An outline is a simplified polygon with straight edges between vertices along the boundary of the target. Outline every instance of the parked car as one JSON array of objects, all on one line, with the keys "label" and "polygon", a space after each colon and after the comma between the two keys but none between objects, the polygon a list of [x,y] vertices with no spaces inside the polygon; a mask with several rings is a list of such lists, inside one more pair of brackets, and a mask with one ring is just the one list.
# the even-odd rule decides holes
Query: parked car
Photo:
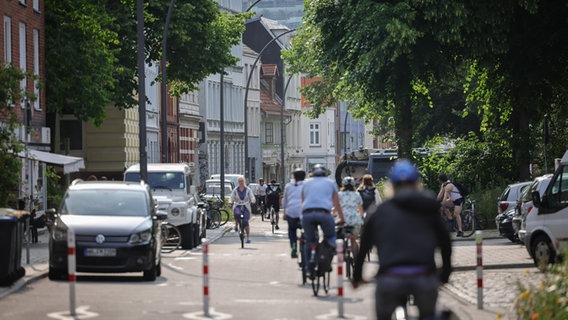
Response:
[{"label": "parked car", "polygon": [[561,256],[561,250],[568,247],[568,149],[563,156],[550,182],[542,196],[536,191],[532,193],[533,204],[535,208],[538,208],[538,212],[527,214],[526,225],[525,245],[535,264],[540,270],[545,271],[550,263],[556,262]]},{"label": "parked car", "polygon": [[508,239],[513,242],[518,242],[519,240],[517,233],[514,229],[512,223],[513,219],[516,214],[516,210],[514,206],[496,216],[495,221],[501,236]]},{"label": "parked car", "polygon": [[49,243],[49,267],[48,278],[53,279],[67,279],[68,269],[68,257],[67,234],[69,229],[74,230],[76,245],[76,272],[142,272],[144,280],[153,281],[161,274],[161,256],[160,225],[162,220],[167,218],[167,212],[157,211],[149,185],[142,182],[93,181],[75,180],[68,188],[58,210],[52,209],[56,217]]},{"label": "parked car", "polygon": [[527,181],[523,182],[511,184],[508,185],[503,192],[497,199],[497,215],[515,206],[519,197],[521,193],[532,181]]},{"label": "parked car", "polygon": [[[237,181],[239,177],[244,176],[241,174],[224,174],[224,179],[227,180],[231,181],[233,187],[235,187],[238,185],[238,181]],[[220,174],[213,174],[210,179],[214,179],[219,180],[221,179]]]},{"label": "parked car", "polygon": [[[205,181],[205,187],[203,191],[202,196],[205,200],[213,200],[216,198],[220,197],[221,193],[221,181],[218,179],[210,179]],[[225,180],[224,187],[224,192],[225,200],[229,200],[231,193],[235,186],[230,180]]]},{"label": "parked car", "polygon": [[532,199],[532,193],[536,191],[542,196],[552,178],[552,174],[548,174],[535,178],[529,187],[525,189],[521,195],[520,202],[517,206],[518,208],[516,217],[513,220],[513,227],[517,230],[518,238],[523,244],[526,233],[526,219],[529,214],[532,216],[534,215],[538,215],[538,208],[534,207]]}]

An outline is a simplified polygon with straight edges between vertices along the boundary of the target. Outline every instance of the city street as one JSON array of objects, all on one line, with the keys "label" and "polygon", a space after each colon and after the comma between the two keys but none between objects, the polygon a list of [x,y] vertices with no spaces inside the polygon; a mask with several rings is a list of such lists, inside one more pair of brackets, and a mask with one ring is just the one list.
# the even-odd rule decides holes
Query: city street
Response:
[{"label": "city street", "polygon": [[[302,286],[300,273],[295,259],[291,259],[285,228],[287,224],[282,221],[280,230],[272,235],[269,222],[262,222],[258,216],[253,216],[251,242],[241,249],[237,235],[228,225],[222,234],[215,230],[217,240],[210,244],[209,263],[210,282],[209,287],[211,317],[217,319],[335,319],[337,312],[337,274],[335,265],[331,280],[331,290],[326,296],[320,288],[320,297],[314,297],[310,285]],[[76,286],[76,302],[78,318],[123,319],[203,319],[202,252],[199,248],[189,251],[181,250],[162,256],[162,276],[155,282],[143,282],[140,274],[79,274]],[[440,295],[440,306],[454,311],[460,319],[495,319],[499,313],[504,318],[513,319],[511,308],[518,293],[517,282],[538,284],[543,275],[535,269],[524,247],[495,236],[495,231],[487,231],[485,235],[491,238],[484,241],[484,313],[474,313],[477,300],[476,249],[474,238],[454,240],[453,273],[449,284],[442,289]],[[0,300],[0,319],[71,319],[63,316],[69,312],[69,283],[61,281],[51,281],[44,277],[7,296]],[[374,285],[368,285],[354,291],[346,282],[345,289],[345,314],[354,319],[372,319]],[[47,250],[45,234],[41,239],[42,243],[34,245],[31,252],[31,263],[41,263],[40,252]],[[372,261],[365,266],[366,278],[371,279],[377,268],[376,257],[372,256]],[[22,265],[26,262],[25,253]]]}]

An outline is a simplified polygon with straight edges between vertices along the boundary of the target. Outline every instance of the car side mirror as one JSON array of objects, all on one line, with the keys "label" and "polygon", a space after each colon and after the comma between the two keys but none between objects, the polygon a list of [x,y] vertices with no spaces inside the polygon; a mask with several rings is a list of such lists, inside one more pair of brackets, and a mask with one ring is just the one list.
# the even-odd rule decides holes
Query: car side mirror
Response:
[{"label": "car side mirror", "polygon": [[542,205],[543,204],[541,200],[540,195],[538,191],[533,191],[531,195],[532,196],[533,206],[537,208],[540,208]]},{"label": "car side mirror", "polygon": [[157,220],[166,220],[168,216],[168,213],[165,211],[159,210],[157,211],[155,216]]}]

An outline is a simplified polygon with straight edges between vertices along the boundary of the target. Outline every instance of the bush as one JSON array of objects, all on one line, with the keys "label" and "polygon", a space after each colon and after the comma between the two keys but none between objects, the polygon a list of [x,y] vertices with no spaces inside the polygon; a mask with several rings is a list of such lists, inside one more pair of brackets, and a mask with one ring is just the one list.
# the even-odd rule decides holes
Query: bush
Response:
[{"label": "bush", "polygon": [[[548,320],[559,319],[568,319],[568,265],[566,261],[553,265],[551,269],[539,287],[528,286],[518,283],[519,296],[516,300],[514,306],[515,312],[519,319],[529,319],[533,320],[538,319]],[[565,257],[568,252],[564,252]]]}]

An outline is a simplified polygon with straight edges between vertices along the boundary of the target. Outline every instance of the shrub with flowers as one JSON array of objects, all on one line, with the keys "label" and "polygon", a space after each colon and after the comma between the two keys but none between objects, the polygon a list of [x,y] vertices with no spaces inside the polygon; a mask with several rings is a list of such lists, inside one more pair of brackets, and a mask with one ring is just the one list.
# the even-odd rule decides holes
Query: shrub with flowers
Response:
[{"label": "shrub with flowers", "polygon": [[[518,284],[520,295],[516,300],[514,306],[517,317],[522,320],[527,319],[535,320],[556,319],[568,319],[568,263],[565,261],[552,266],[540,286]],[[563,252],[565,257],[568,252]]]}]

